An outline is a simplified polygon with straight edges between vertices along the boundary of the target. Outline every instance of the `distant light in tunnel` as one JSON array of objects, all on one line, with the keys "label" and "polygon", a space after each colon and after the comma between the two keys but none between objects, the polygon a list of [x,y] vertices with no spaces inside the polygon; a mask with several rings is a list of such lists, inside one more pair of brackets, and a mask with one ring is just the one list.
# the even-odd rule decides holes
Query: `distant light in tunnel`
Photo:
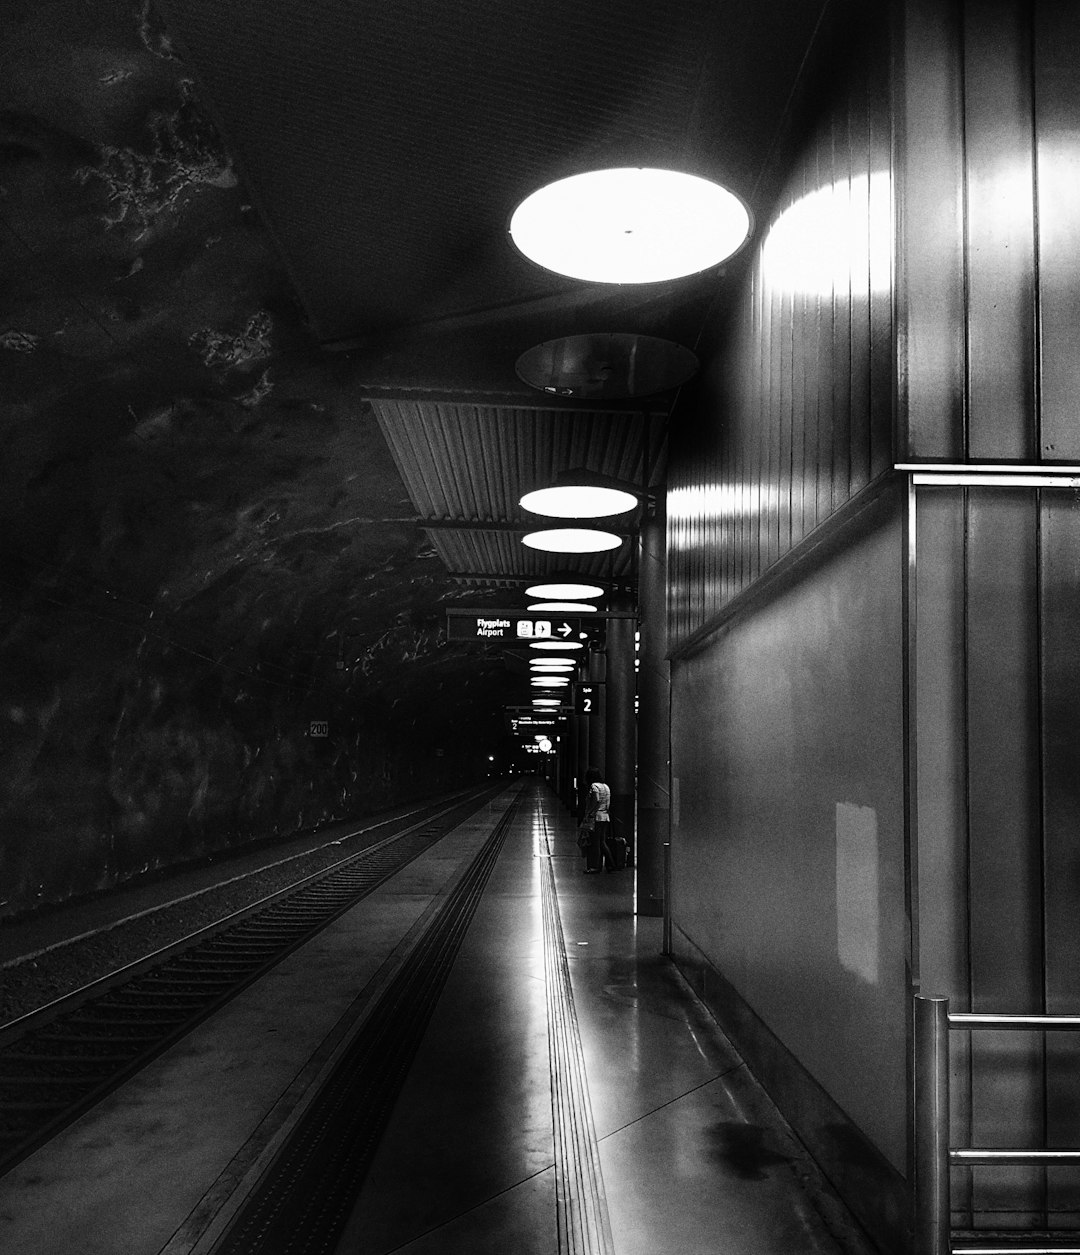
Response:
[{"label": "distant light in tunnel", "polygon": [[537,641],[535,640],[530,642],[529,647],[533,649],[546,650],[571,650],[583,648],[581,642],[567,641],[560,642],[551,640],[545,640]]},{"label": "distant light in tunnel", "polygon": [[615,283],[651,283],[694,274],[724,260],[742,246],[750,231],[750,215],[737,196],[714,182],[684,172],[653,168],[624,167],[591,171],[555,181],[528,196],[515,210],[508,229],[515,245],[527,258],[554,272],[590,282]]},{"label": "distant light in tunnel", "polygon": [[582,602],[562,601],[552,601],[548,602],[538,602],[529,604],[527,610],[536,612],[591,613],[596,613],[596,607]]},{"label": "distant light in tunnel", "polygon": [[547,552],[570,553],[590,553],[612,550],[621,546],[622,538],[616,534],[595,529],[560,528],[562,529],[547,529],[527,534],[522,537],[522,543],[527,547]]},{"label": "distant light in tunnel", "polygon": [[636,508],[639,500],[633,494],[619,489],[583,484],[574,484],[544,488],[527,493],[519,499],[522,508],[532,513],[559,518],[601,518],[626,513]]}]

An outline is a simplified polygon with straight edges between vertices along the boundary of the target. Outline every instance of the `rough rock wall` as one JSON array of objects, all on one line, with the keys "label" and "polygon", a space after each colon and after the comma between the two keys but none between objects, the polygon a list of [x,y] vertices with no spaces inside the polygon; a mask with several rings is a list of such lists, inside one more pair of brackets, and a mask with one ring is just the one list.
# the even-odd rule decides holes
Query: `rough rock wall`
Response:
[{"label": "rough rock wall", "polygon": [[[442,602],[454,593],[425,541],[374,419],[351,384],[349,359],[320,352],[233,163],[148,3],[11,0],[0,45],[0,638],[0,918],[92,891],[152,869],[467,782],[483,776],[504,672],[444,640]],[[327,738],[309,736],[312,720],[328,722]]]}]

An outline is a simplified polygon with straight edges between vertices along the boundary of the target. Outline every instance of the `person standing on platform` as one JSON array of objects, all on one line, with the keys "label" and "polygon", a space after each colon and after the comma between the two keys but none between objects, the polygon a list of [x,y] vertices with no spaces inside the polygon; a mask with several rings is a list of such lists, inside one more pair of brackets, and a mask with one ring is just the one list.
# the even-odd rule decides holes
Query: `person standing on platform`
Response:
[{"label": "person standing on platform", "polygon": [[604,867],[608,871],[616,871],[616,863],[608,841],[611,829],[610,816],[611,789],[602,779],[600,771],[595,767],[589,767],[585,778],[588,789],[581,826],[588,832],[587,863],[585,873],[600,872]]}]

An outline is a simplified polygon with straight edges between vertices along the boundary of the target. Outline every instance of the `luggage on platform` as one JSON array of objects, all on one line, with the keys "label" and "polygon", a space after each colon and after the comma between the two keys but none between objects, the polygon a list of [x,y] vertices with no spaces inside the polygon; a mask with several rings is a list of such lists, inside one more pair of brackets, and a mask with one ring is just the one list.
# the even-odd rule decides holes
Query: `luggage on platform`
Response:
[{"label": "luggage on platform", "polygon": [[614,861],[614,865],[616,869],[622,869],[626,867],[627,855],[627,843],[624,838],[616,836],[612,836],[608,838],[608,845]]}]

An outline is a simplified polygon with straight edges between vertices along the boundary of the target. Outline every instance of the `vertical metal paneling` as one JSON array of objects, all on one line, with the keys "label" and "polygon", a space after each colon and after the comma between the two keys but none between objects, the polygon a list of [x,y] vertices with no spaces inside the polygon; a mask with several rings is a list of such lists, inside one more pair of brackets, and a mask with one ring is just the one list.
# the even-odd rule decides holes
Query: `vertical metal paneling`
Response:
[{"label": "vertical metal paneling", "polygon": [[[768,220],[761,225],[754,255],[719,349],[723,367],[713,367],[701,381],[693,423],[701,439],[684,436],[673,443],[669,465],[669,576],[673,601],[671,644],[675,648],[760,577],[869,482],[876,451],[878,473],[891,465],[891,156],[888,125],[887,35],[878,29],[869,63],[853,56],[847,84],[827,93],[827,107],[812,124]],[[873,404],[878,406],[877,435],[871,433]]]},{"label": "vertical metal paneling", "polygon": [[[918,868],[917,900],[920,992],[927,996],[948,996],[957,1010],[970,1010],[969,974],[967,728],[965,658],[965,518],[963,489],[921,492],[917,502],[916,623],[916,729]],[[956,1145],[971,1145],[970,1086],[956,1082],[969,1074],[968,1035],[953,1034],[950,1047],[954,1077],[950,1092],[952,1141]],[[970,1210],[970,1172],[953,1173],[952,1205],[968,1218]]]},{"label": "vertical metal paneling", "polygon": [[1041,454],[1045,459],[1080,459],[1080,426],[1076,419],[1076,399],[1080,391],[1080,319],[1077,315],[1077,293],[1080,288],[1080,215],[1077,211],[1077,189],[1080,185],[1080,5],[1051,0],[1035,6],[1035,30],[1038,245],[1041,316]]},{"label": "vertical metal paneling", "polygon": [[[1043,490],[1040,535],[1041,684],[1043,719],[1044,912],[1045,922],[1045,996],[1047,1013],[1075,1013],[1080,1006],[1080,932],[1076,924],[1078,872],[1080,868],[1080,767],[1076,734],[1080,723],[1080,650],[1077,646],[1077,626],[1080,614],[1080,504],[1072,491]],[[1047,1134],[1049,1146],[1080,1145],[1080,1042],[1072,1033],[1047,1035]],[[1074,1173],[1049,1173],[1049,1203],[1061,1227],[1080,1226],[1080,1181]]]},{"label": "vertical metal paneling", "polygon": [[902,168],[898,310],[901,359],[899,373],[902,442],[908,456],[954,460],[962,456],[964,379],[963,150],[961,27],[958,0],[908,0],[899,101],[903,159]]},{"label": "vertical metal paneling", "polygon": [[[967,659],[970,880],[970,978],[973,1011],[1042,1011],[1041,845],[1039,787],[1038,620],[1035,494],[1026,490],[972,489],[968,491]],[[979,1033],[972,1044],[972,1130],[976,1145],[1039,1145],[1044,1137],[1041,1042],[1021,1034]],[[998,1168],[975,1174],[973,1201],[976,1210],[1037,1213],[1042,1205],[1042,1175],[1038,1169]]]},{"label": "vertical metal paneling", "polygon": [[1034,457],[1034,207],[1032,149],[1032,92],[1027,8],[1012,0],[966,0],[964,63],[967,190],[968,360],[969,457],[1030,459]]}]

